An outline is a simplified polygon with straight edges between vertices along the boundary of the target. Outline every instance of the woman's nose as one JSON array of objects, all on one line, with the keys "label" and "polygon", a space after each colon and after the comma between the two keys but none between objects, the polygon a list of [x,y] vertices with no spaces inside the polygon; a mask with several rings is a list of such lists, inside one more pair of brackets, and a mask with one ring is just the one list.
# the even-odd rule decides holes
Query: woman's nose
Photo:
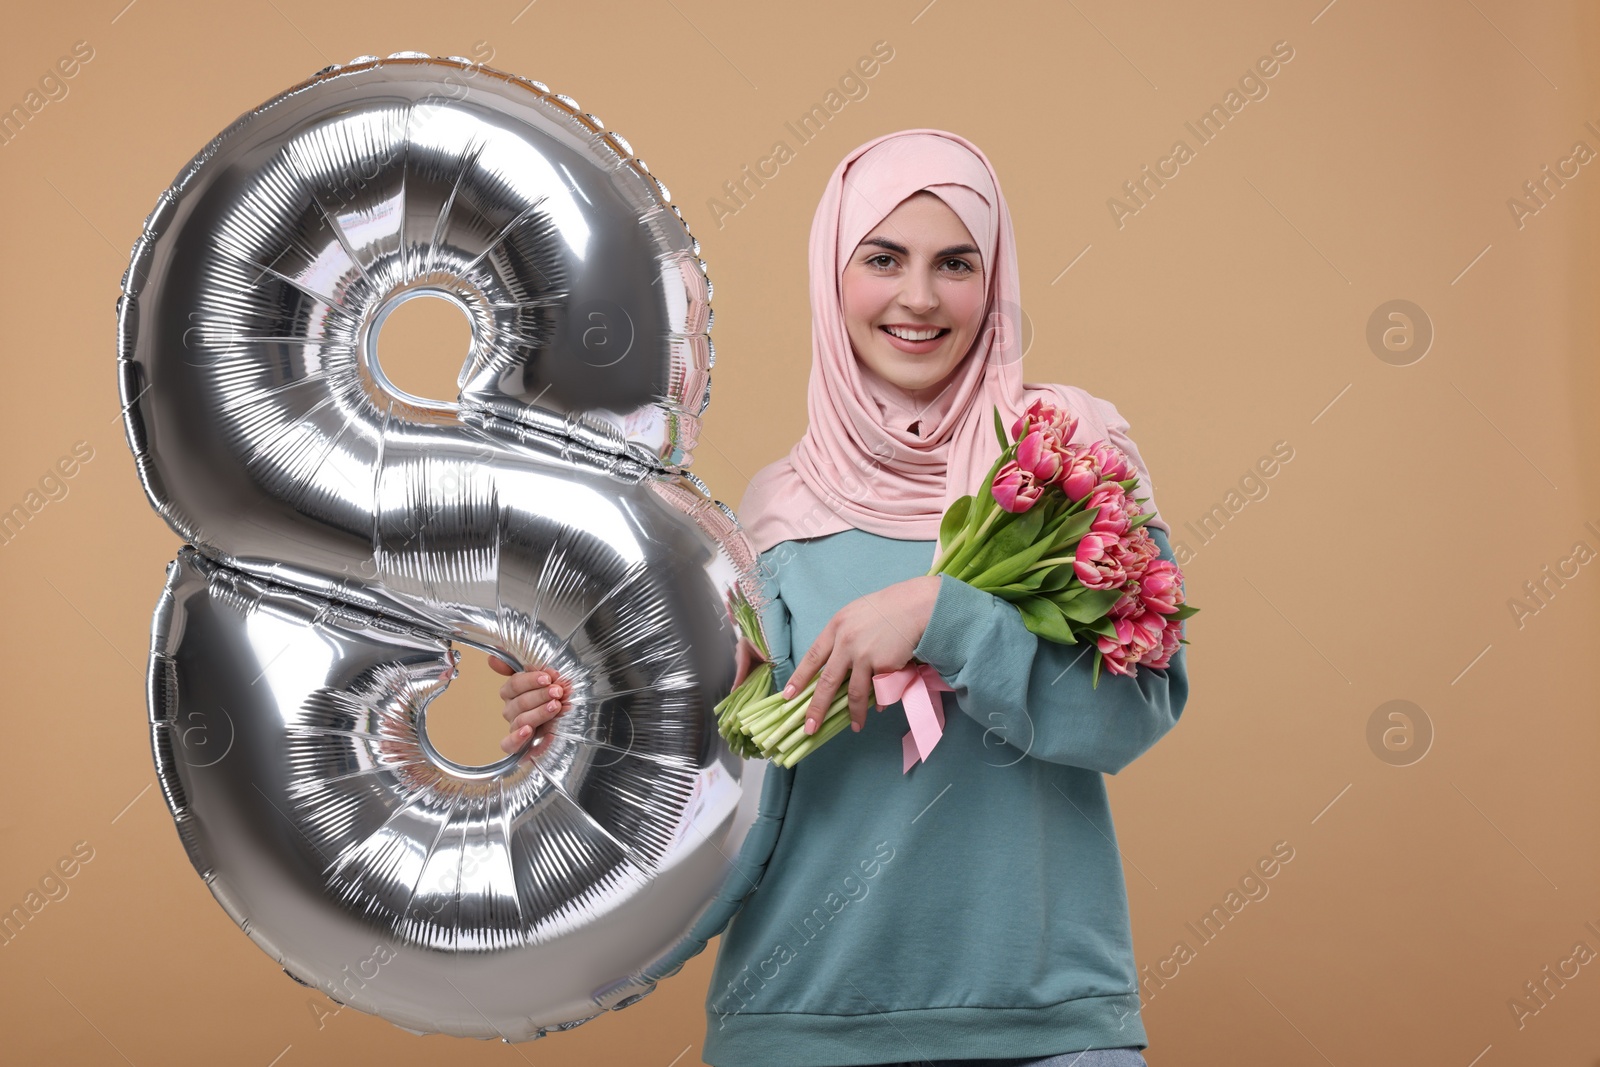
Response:
[{"label": "woman's nose", "polygon": [[900,301],[906,309],[924,315],[938,306],[938,298],[932,279],[917,272],[908,272],[900,293]]}]

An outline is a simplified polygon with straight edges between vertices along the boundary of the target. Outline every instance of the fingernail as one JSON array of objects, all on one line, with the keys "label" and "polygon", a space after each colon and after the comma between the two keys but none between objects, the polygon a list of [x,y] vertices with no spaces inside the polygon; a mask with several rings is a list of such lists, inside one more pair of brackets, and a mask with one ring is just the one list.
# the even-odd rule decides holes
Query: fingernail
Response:
[{"label": "fingernail", "polygon": [[786,684],[781,694],[786,698],[791,697],[794,691],[794,687],[792,683]]},{"label": "fingernail", "polygon": [[550,681],[548,674],[542,672],[537,675],[537,680],[540,684],[544,684]]},{"label": "fingernail", "polygon": [[563,688],[559,685],[553,685],[549,687],[550,694],[557,697],[561,696],[563,692]]},{"label": "fingernail", "polygon": [[812,720],[808,719],[804,726],[804,731],[808,736],[814,733],[816,728],[815,724]]},{"label": "fingernail", "polygon": [[531,728],[527,726],[519,727],[518,735],[525,738],[530,732]]},{"label": "fingernail", "polygon": [[556,710],[559,706],[559,702],[554,700],[548,702],[546,706],[547,710]]}]

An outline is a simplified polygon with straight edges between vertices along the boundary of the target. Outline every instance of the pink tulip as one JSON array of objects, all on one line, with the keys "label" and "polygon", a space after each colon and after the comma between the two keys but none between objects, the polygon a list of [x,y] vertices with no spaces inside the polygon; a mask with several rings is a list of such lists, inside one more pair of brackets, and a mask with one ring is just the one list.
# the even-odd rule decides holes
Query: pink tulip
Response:
[{"label": "pink tulip", "polygon": [[1115,639],[1102,636],[1097,636],[1096,643],[1102,657],[1102,664],[1113,673],[1129,677],[1136,676],[1136,664],[1139,657],[1146,649],[1145,645],[1137,643],[1142,632],[1129,619],[1115,619],[1113,623],[1117,635]]},{"label": "pink tulip", "polygon": [[1130,576],[1128,584],[1124,588],[1123,596],[1108,610],[1108,615],[1114,619],[1131,617],[1146,609],[1139,597],[1139,583]]},{"label": "pink tulip", "polygon": [[1181,586],[1182,574],[1172,561],[1158,558],[1147,565],[1141,579],[1139,597],[1150,610],[1166,615],[1174,613],[1185,600]]},{"label": "pink tulip", "polygon": [[1120,449],[1106,441],[1095,442],[1091,448],[1098,470],[1104,480],[1121,481],[1137,476],[1137,470],[1129,457]]},{"label": "pink tulip", "polygon": [[1160,647],[1162,635],[1168,624],[1166,617],[1152,611],[1141,611],[1129,617],[1128,621],[1133,624],[1137,645],[1141,646],[1140,655],[1152,648]]},{"label": "pink tulip", "polygon": [[992,484],[992,493],[995,499],[1004,510],[1014,513],[1026,512],[1037,502],[1043,491],[1043,486],[1036,482],[1030,473],[1018,466],[1017,461],[1007,461],[998,470]]},{"label": "pink tulip", "polygon": [[1064,444],[1069,441],[1076,429],[1078,420],[1074,414],[1044,396],[1034,400],[1020,417],[1013,422],[1011,429],[1012,440],[1019,440],[1028,428],[1042,428]]},{"label": "pink tulip", "polygon": [[1136,665],[1164,654],[1164,633],[1166,629],[1163,618],[1147,612],[1131,617],[1112,620],[1117,638],[1097,637],[1096,642],[1102,656],[1102,662],[1111,672],[1131,677],[1136,676]]},{"label": "pink tulip", "polygon": [[1122,596],[1109,610],[1108,614],[1115,618],[1133,617],[1147,609],[1140,596],[1141,581],[1129,568],[1127,555],[1119,555],[1118,558],[1122,565],[1126,577]]},{"label": "pink tulip", "polygon": [[1122,595],[1109,611],[1110,616],[1118,618],[1135,616],[1147,609],[1140,598],[1140,580],[1147,561],[1132,535],[1138,534],[1140,530],[1135,530],[1107,549],[1107,555],[1121,566],[1124,576]]},{"label": "pink tulip", "polygon": [[1124,567],[1131,578],[1137,579],[1143,576],[1151,562],[1159,558],[1159,548],[1145,526],[1131,528],[1122,539],[1121,548]]},{"label": "pink tulip", "polygon": [[1098,513],[1091,527],[1091,532],[1109,534],[1118,539],[1130,529],[1130,519],[1125,509],[1126,492],[1115,482],[1103,482],[1090,493],[1085,502],[1085,510],[1099,508]]},{"label": "pink tulip", "polygon": [[1116,550],[1119,539],[1115,536],[1090,532],[1080,540],[1075,551],[1074,574],[1087,589],[1114,589],[1126,582],[1126,574]]},{"label": "pink tulip", "polygon": [[1171,656],[1179,650],[1183,624],[1181,620],[1175,623],[1170,621],[1163,630],[1161,644],[1145,653],[1138,662],[1156,669],[1166,668],[1169,664]]},{"label": "pink tulip", "polygon": [[1064,451],[1064,462],[1057,483],[1069,499],[1075,503],[1087,496],[1101,481],[1091,450],[1075,445],[1066,445]]},{"label": "pink tulip", "polygon": [[1063,456],[1047,432],[1036,426],[1019,439],[1016,454],[1016,464],[1042,486],[1050,484],[1058,478],[1063,465]]}]

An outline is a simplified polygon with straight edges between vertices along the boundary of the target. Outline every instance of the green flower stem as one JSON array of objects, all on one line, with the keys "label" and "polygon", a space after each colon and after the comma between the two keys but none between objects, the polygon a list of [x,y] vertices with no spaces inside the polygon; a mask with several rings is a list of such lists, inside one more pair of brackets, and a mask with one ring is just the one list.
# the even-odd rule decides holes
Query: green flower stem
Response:
[{"label": "green flower stem", "polygon": [[740,716],[748,705],[765,698],[770,690],[773,667],[769,661],[757,665],[742,683],[716,706],[718,733],[729,743],[730,749],[742,758],[753,758],[762,755],[757,745],[740,726]]},{"label": "green flower stem", "polygon": [[783,700],[780,695],[775,694],[745,709],[740,718],[742,728],[759,742],[764,734],[768,733],[788,714],[792,702]]},{"label": "green flower stem", "polygon": [[977,553],[983,546],[983,539],[999,516],[1007,514],[996,502],[991,505],[992,509],[982,522],[967,544],[943,567],[942,572],[961,578],[961,570]]},{"label": "green flower stem", "polygon": [[784,738],[798,729],[804,722],[806,711],[805,706],[798,706],[793,708],[777,723],[753,735],[759,744],[765,749],[777,749]]},{"label": "green flower stem", "polygon": [[[1016,454],[1016,442],[1008,442],[997,420],[996,429],[1002,447],[975,494],[970,497],[971,502],[961,529],[948,548],[940,553],[928,575],[943,573],[957,574],[955,551],[965,552],[968,559],[972,553],[982,549],[980,539],[1001,511],[992,493],[993,480],[1001,467]],[[976,511],[986,507],[988,511],[980,528],[976,520]],[[998,406],[994,410],[998,421]]]},{"label": "green flower stem", "polygon": [[944,547],[928,573],[929,576],[941,573],[947,560],[953,558],[953,553],[969,541],[969,530],[964,526],[948,546]]},{"label": "green flower stem", "polygon": [[774,761],[785,767],[792,767],[799,761],[843,729],[850,723],[849,714],[831,716],[825,721],[816,734],[808,736],[792,750]]},{"label": "green flower stem", "polygon": [[757,666],[740,685],[714,707],[717,712],[722,717],[736,714],[743,708],[754,701],[762,698],[755,696],[758,692],[765,695],[770,688],[772,669],[770,663],[764,663]]},{"label": "green flower stem", "polygon": [[781,692],[772,694],[758,705],[747,708],[741,719],[744,729],[765,746],[765,736],[780,731],[784,724],[798,716],[803,717],[803,706],[815,691],[809,687],[806,691],[786,700],[782,697]]},{"label": "green flower stem", "polygon": [[783,736],[774,748],[778,752],[788,752],[798,744],[819,735],[834,719],[842,717],[849,721],[848,692],[836,696],[818,729],[817,735],[806,735],[803,728],[804,714],[792,730]]},{"label": "green flower stem", "polygon": [[741,599],[734,609],[735,621],[741,634],[758,650],[763,660],[770,661],[770,654],[754,607],[746,599]]},{"label": "green flower stem", "polygon": [[824,735],[831,737],[840,728],[833,720],[842,717],[848,725],[848,689],[842,689],[836,694],[817,734],[806,735],[803,728],[809,707],[815,695],[816,682],[814,678],[801,692],[786,700],[777,692],[745,706],[738,713],[738,727],[766,758],[791,766],[800,757],[795,755],[796,750],[813,751]]}]

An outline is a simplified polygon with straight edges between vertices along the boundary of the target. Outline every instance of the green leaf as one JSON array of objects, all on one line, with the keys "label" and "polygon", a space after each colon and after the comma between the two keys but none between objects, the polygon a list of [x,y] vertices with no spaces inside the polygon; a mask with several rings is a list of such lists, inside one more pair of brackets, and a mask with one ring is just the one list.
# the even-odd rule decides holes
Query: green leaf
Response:
[{"label": "green leaf", "polygon": [[1046,576],[1038,587],[1041,592],[1053,593],[1064,592],[1075,578],[1075,571],[1071,562],[1056,565],[1046,570],[1035,572]]},{"label": "green leaf", "polygon": [[1044,495],[1036,506],[1046,517],[1042,525],[1042,537],[1047,540],[1053,542],[1057,539],[1059,532],[1070,519],[1070,503],[1063,492],[1053,488]]},{"label": "green leaf", "polygon": [[991,492],[993,479],[1002,465],[1015,457],[1015,444],[1007,444],[995,458],[980,488],[980,495]]},{"label": "green leaf", "polygon": [[1089,530],[1098,516],[1099,508],[1095,507],[1069,515],[1056,532],[1052,542],[1058,550],[1073,548]]},{"label": "green leaf", "polygon": [[1186,619],[1199,612],[1200,609],[1187,604],[1183,604],[1178,606],[1175,612],[1167,616],[1168,619],[1173,619],[1180,620]]},{"label": "green leaf", "polygon": [[[1104,619],[1107,613],[1123,594],[1121,589],[1097,590],[1084,588],[1082,592],[1065,602],[1057,601],[1061,610],[1068,618],[1087,625],[1091,625]],[[1114,636],[1114,629],[1106,636]]]},{"label": "green leaf", "polygon": [[1028,573],[1017,580],[998,587],[989,587],[987,591],[1013,602],[1037,592],[1046,576],[1051,572],[1047,569],[1041,569]]},{"label": "green leaf", "polygon": [[1077,644],[1076,639],[1059,609],[1048,599],[1036,596],[1017,601],[1017,607],[1022,615],[1024,623],[1031,632],[1054,642],[1064,644]]},{"label": "green leaf", "polygon": [[973,553],[967,560],[962,569],[964,579],[986,570],[1005,555],[1001,539],[1018,521],[1018,516],[1002,511],[986,533],[981,543],[977,544]]},{"label": "green leaf", "polygon": [[1008,458],[1008,449],[1003,449],[1001,453],[994,461],[975,495],[974,503],[970,506],[966,526],[969,531],[976,531],[988,511],[999,506],[992,496],[993,480],[999,469]]},{"label": "green leaf", "polygon": [[1035,543],[1043,525],[1045,515],[1036,508],[1009,518],[1002,518],[997,525],[991,528],[985,539],[985,543],[963,568],[963,576],[981,574],[992,567],[1017,555]]},{"label": "green leaf", "polygon": [[1009,552],[1018,552],[1030,546],[1037,541],[1047,519],[1043,509],[1034,508],[1019,515],[1016,520],[1002,531],[1002,537]]},{"label": "green leaf", "polygon": [[1096,634],[1115,640],[1117,636],[1114,625],[1108,617],[1103,617],[1087,625],[1087,629]]},{"label": "green leaf", "polygon": [[1100,667],[1102,655],[1096,645],[1094,655],[1094,659],[1092,679],[1092,689],[1097,689]]},{"label": "green leaf", "polygon": [[965,525],[974,497],[969,495],[958,498],[952,503],[941,520],[939,534],[939,544],[946,549]]},{"label": "green leaf", "polygon": [[993,406],[993,414],[995,431],[1002,451],[1006,449],[1010,442],[1006,433],[999,410],[998,405]]},{"label": "green leaf", "polygon": [[1052,548],[1051,539],[1041,537],[1010,558],[998,562],[980,574],[970,583],[979,588],[990,589],[995,586],[1009,584],[1022,576],[1027,569],[1039,561]]}]

